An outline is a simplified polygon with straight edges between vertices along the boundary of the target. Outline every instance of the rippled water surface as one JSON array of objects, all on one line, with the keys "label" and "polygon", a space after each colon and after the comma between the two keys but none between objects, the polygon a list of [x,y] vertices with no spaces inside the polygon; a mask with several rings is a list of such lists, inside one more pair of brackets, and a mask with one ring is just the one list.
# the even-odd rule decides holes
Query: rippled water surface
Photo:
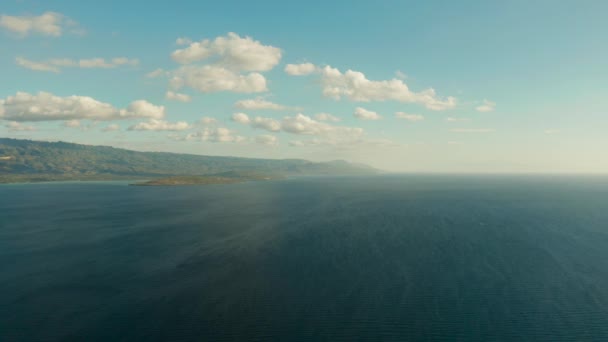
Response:
[{"label": "rippled water surface", "polygon": [[474,341],[571,340],[608,341],[608,177],[410,176],[316,178],[198,187],[130,187],[123,183],[67,183],[0,186],[0,341],[398,341],[413,340]]}]

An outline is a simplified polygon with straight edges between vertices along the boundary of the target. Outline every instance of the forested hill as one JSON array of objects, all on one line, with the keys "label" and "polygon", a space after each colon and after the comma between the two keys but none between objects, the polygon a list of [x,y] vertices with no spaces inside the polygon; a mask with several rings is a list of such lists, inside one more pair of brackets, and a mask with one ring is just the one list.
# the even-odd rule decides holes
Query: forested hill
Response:
[{"label": "forested hill", "polygon": [[26,180],[101,179],[144,177],[160,177],[180,175],[203,175],[230,171],[268,173],[283,175],[347,175],[373,173],[377,171],[369,166],[339,161],[317,163],[299,159],[291,159],[283,160],[209,156],[156,152],[140,152],[103,146],[93,146],[61,142],[46,142],[0,138],[0,181]]}]

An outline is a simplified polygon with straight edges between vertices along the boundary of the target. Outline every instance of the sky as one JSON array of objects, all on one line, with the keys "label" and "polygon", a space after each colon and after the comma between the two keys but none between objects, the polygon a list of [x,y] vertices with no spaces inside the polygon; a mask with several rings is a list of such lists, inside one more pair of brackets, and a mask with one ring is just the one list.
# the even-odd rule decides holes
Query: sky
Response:
[{"label": "sky", "polygon": [[397,172],[532,173],[608,173],[608,1],[564,1],[316,1],[105,1],[101,2],[5,0],[0,5],[0,137],[106,145],[137,150],[265,158],[301,158],[316,161],[343,159]]}]

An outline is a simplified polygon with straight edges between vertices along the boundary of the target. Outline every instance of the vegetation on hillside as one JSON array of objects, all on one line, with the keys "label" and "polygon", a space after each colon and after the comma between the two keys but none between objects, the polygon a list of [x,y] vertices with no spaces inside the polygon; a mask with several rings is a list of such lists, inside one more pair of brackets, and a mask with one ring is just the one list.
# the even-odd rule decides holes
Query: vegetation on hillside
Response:
[{"label": "vegetation on hillside", "polygon": [[46,142],[0,138],[0,182],[71,180],[91,180],[153,178],[176,176],[196,176],[216,174],[224,172],[253,172],[264,175],[336,175],[367,174],[375,172],[373,168],[363,165],[353,164],[343,161],[338,161],[317,163],[299,159],[278,160],[274,159],[258,159],[231,157],[207,156],[158,152],[140,152],[103,146],[93,146],[61,142]]}]

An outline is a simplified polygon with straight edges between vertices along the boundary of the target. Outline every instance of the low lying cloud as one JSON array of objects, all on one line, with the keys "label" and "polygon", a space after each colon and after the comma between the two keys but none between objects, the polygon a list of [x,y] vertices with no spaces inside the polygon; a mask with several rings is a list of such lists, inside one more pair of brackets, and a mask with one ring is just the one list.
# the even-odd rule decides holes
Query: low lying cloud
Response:
[{"label": "low lying cloud", "polygon": [[231,118],[232,120],[233,121],[242,124],[249,124],[251,120],[250,119],[248,115],[244,113],[234,113]]},{"label": "low lying cloud", "polygon": [[95,68],[100,68],[105,69],[116,68],[122,66],[136,66],[140,63],[138,59],[131,59],[124,57],[118,57],[107,60],[103,58],[96,58],[75,60],[66,58],[60,59],[53,59],[39,62],[26,59],[22,57],[17,57],[15,60],[17,65],[35,71],[53,72],[58,73],[60,72],[62,68],[86,68],[90,69]]},{"label": "low lying cloud", "polygon": [[448,117],[446,118],[446,122],[454,123],[455,122],[463,122],[470,121],[470,119],[468,118],[449,117]]},{"label": "low lying cloud", "polygon": [[24,125],[18,122],[12,121],[13,122],[8,122],[5,126],[10,132],[27,131],[34,131],[37,129],[36,128],[32,126]]},{"label": "low lying cloud", "polygon": [[192,100],[190,96],[186,94],[178,93],[171,91],[167,91],[165,95],[165,98],[169,100],[172,100],[182,102],[189,102]]},{"label": "low lying cloud", "polygon": [[411,114],[403,112],[396,112],[395,115],[395,117],[399,119],[403,119],[411,122],[415,122],[424,120],[424,116],[417,114]]},{"label": "low lying cloud", "polygon": [[0,15],[0,26],[7,31],[22,37],[32,34],[36,34],[53,37],[59,37],[67,30],[76,33],[83,33],[82,29],[78,28],[77,23],[60,13],[49,11],[37,16],[33,15],[20,16]]},{"label": "low lying cloud", "polygon": [[255,137],[255,142],[259,144],[273,146],[278,144],[278,139],[276,136],[270,135],[260,135]]},{"label": "low lying cloud", "polygon": [[274,103],[258,97],[259,98],[251,99],[241,100],[235,103],[235,107],[240,109],[253,110],[298,110],[301,108],[295,107],[291,107],[278,104]]},{"label": "low lying cloud", "polygon": [[495,102],[484,100],[482,104],[476,107],[476,110],[479,112],[491,112],[495,110],[496,104]]},{"label": "low lying cloud", "polygon": [[162,120],[152,119],[146,122],[141,122],[131,126],[127,129],[130,131],[181,131],[186,130],[191,128],[191,125],[186,122],[182,121],[177,122],[173,123]]},{"label": "low lying cloud", "polygon": [[102,132],[111,132],[118,131],[120,130],[120,126],[117,124],[111,124],[107,126],[103,128],[102,127]]},{"label": "low lying cloud", "polygon": [[380,120],[382,117],[378,114],[376,112],[365,109],[361,107],[357,107],[354,113],[354,117],[355,117],[362,120]]},{"label": "low lying cloud", "polygon": [[317,69],[317,68],[314,64],[310,63],[303,63],[301,64],[287,64],[284,70],[287,74],[295,76],[302,76],[311,74],[318,70]]},{"label": "low lying cloud", "polygon": [[258,117],[250,118],[246,113],[236,113],[232,115],[232,120],[238,123],[251,126],[252,128],[263,129],[272,132],[283,132],[300,135],[311,135],[339,140],[346,140],[362,136],[364,133],[363,129],[359,128],[339,126],[332,125],[326,122],[319,121],[303,114],[298,114],[294,116],[285,116],[281,121],[272,118]]},{"label": "low lying cloud", "polygon": [[320,121],[337,122],[341,121],[341,119],[328,113],[317,113],[314,118]]},{"label": "low lying cloud", "polygon": [[17,92],[15,96],[10,96],[4,99],[0,99],[0,120],[4,120],[20,122],[80,120],[84,119],[102,121],[140,118],[161,119],[165,116],[165,107],[154,105],[144,100],[136,100],[123,109],[116,108],[110,104],[102,102],[87,96],[75,96],[59,97],[47,92],[40,92],[36,94],[31,94],[24,92]]},{"label": "low lying cloud", "polygon": [[205,128],[202,130],[197,132],[191,133],[183,137],[172,137],[177,140],[194,141],[210,142],[219,143],[239,143],[243,142],[247,139],[235,133],[235,132],[227,128],[221,127],[215,128]]},{"label": "low lying cloud", "polygon": [[450,129],[450,132],[459,133],[490,133],[495,131],[494,129],[488,128],[453,128],[455,129]]}]

